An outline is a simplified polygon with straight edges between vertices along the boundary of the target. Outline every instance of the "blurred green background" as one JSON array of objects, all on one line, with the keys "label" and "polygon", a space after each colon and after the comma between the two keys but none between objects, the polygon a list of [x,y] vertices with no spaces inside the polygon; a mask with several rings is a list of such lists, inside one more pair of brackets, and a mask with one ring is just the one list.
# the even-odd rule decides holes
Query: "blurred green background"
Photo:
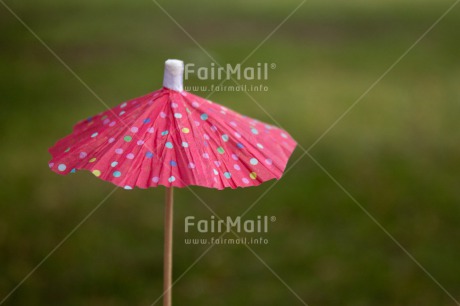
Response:
[{"label": "blurred green background", "polygon": [[[411,254],[456,298],[460,299],[459,155],[460,73],[460,6],[454,9],[341,121],[310,152]],[[2,146],[0,153],[0,301],[114,188],[84,171],[64,178],[49,171],[47,149],[69,132],[76,121],[104,110],[104,106],[20,24],[4,6],[0,4],[0,138]],[[252,248],[308,305],[456,305],[320,168],[306,155],[251,210],[247,217],[260,215],[277,216],[267,236],[269,244]],[[306,149],[404,53],[454,2],[450,0],[323,1],[309,0],[248,60],[247,65],[266,62],[278,65],[264,84],[270,91],[250,94]],[[210,59],[151,1],[56,0],[30,1],[5,1],[110,107],[161,87],[165,58],[178,58],[199,65],[210,65]],[[151,305],[162,293],[163,188],[117,192],[5,301],[4,305]],[[236,64],[248,55],[300,2],[291,0],[279,1],[242,0],[221,2],[206,0],[187,2],[160,0],[160,4],[221,64]],[[303,305],[251,252],[241,246],[215,246],[175,285],[173,296],[174,305]],[[209,219],[210,212],[189,190],[176,191],[174,263],[174,278],[178,278],[207,248],[184,244],[184,216]],[[257,188],[219,191],[193,187],[193,191],[219,215],[237,217],[272,185],[271,181]],[[245,93],[214,93],[211,99],[262,121],[273,122]],[[302,155],[302,150],[297,148],[289,165]],[[188,84],[216,84],[193,79]]]}]

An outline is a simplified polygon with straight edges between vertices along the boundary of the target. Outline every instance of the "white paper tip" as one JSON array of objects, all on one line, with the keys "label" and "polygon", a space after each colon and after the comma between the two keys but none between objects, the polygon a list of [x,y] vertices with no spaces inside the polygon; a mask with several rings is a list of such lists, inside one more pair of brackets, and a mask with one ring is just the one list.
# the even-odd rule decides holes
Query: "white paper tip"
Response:
[{"label": "white paper tip", "polygon": [[165,68],[163,86],[170,89],[181,92],[183,89],[183,82],[184,62],[176,59],[168,59],[165,63]]}]

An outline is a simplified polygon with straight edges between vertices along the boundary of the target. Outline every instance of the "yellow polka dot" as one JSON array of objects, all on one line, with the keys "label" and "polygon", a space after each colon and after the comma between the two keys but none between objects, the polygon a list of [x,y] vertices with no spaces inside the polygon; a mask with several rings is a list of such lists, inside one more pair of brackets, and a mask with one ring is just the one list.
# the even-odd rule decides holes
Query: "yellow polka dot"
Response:
[{"label": "yellow polka dot", "polygon": [[96,161],[96,158],[92,158],[88,161],[91,163],[92,163]]},{"label": "yellow polka dot", "polygon": [[250,178],[254,180],[257,178],[257,173],[256,172],[252,172],[251,174],[250,172]]},{"label": "yellow polka dot", "polygon": [[101,171],[97,170],[93,170],[92,173],[97,177],[99,177],[101,175]]},{"label": "yellow polka dot", "polygon": [[182,128],[182,132],[187,134],[187,132],[188,134],[190,130],[187,128]]}]

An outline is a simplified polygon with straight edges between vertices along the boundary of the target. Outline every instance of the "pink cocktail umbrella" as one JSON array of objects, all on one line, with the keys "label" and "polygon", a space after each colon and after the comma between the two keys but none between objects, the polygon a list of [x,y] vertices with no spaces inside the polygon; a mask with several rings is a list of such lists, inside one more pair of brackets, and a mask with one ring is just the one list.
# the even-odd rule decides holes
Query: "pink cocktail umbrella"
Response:
[{"label": "pink cocktail umbrella", "polygon": [[72,133],[59,141],[48,150],[52,156],[49,166],[57,174],[66,174],[81,170],[89,170],[97,177],[126,189],[155,187],[161,185],[166,186],[164,280],[164,305],[171,305],[172,241],[172,221],[173,187],[184,187],[194,185],[218,189],[256,186],[268,180],[281,178],[289,158],[297,144],[287,132],[279,128],[239,114],[225,107],[187,92],[183,90],[183,62],[178,60],[166,60],[163,88],[147,95],[125,102],[111,109],[77,123]]}]

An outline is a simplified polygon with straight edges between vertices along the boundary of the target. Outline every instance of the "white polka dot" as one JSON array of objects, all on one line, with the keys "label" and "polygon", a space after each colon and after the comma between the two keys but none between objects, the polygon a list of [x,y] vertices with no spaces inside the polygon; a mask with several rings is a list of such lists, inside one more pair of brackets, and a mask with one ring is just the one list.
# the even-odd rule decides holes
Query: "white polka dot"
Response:
[{"label": "white polka dot", "polygon": [[174,117],[178,119],[182,118],[182,114],[180,113],[176,113],[175,112]]},{"label": "white polka dot", "polygon": [[211,126],[210,130],[211,129],[214,133],[215,132],[217,131],[217,127],[215,126]]},{"label": "white polka dot", "polygon": [[241,138],[241,134],[240,134],[237,132],[234,133],[235,137],[240,138]]},{"label": "white polka dot", "polygon": [[193,169],[195,168],[195,164],[191,162],[188,164],[188,168]]},{"label": "white polka dot", "polygon": [[189,146],[189,144],[188,143],[184,141],[183,143],[182,141],[182,145],[184,148],[188,148]]},{"label": "white polka dot", "polygon": [[91,137],[92,138],[94,138],[98,136],[98,133],[96,132],[92,134]]},{"label": "white polka dot", "polygon": [[54,163],[49,163],[49,168],[52,168],[54,165]]},{"label": "white polka dot", "polygon": [[122,154],[123,153],[123,149],[119,148],[118,147],[115,151],[116,154]]},{"label": "white polka dot", "polygon": [[117,163],[119,162],[115,161],[111,163],[111,167],[115,167],[119,164]]},{"label": "white polka dot", "polygon": [[204,153],[202,156],[203,158],[208,159],[209,159],[209,154],[208,153]]},{"label": "white polka dot", "polygon": [[167,115],[165,114],[167,113],[161,112],[160,113],[160,117],[162,118],[166,118]]},{"label": "white polka dot", "polygon": [[261,149],[264,149],[264,146],[262,144],[258,143],[257,142],[257,147]]},{"label": "white polka dot", "polygon": [[237,155],[235,154],[233,154],[231,155],[232,159],[237,160],[239,159]]},{"label": "white polka dot", "polygon": [[103,122],[104,125],[107,125],[110,121],[110,119],[106,118]]},{"label": "white polka dot", "polygon": [[271,159],[266,159],[265,162],[267,165],[272,165],[272,163],[273,163]]},{"label": "white polka dot", "polygon": [[192,105],[194,108],[198,108],[200,104],[198,102],[194,101],[192,104]]},{"label": "white polka dot", "polygon": [[154,128],[152,127],[148,129],[147,132],[150,133],[154,133]]},{"label": "white polka dot", "polygon": [[137,140],[137,145],[143,145],[144,143],[144,141],[143,140],[139,140],[138,142]]},{"label": "white polka dot", "polygon": [[126,112],[125,111],[121,111],[119,114],[119,116],[121,116],[125,114]]},{"label": "white polka dot", "polygon": [[130,153],[125,157],[132,160],[133,158],[134,160],[135,155],[132,153]]},{"label": "white polka dot", "polygon": [[288,138],[287,134],[283,133],[281,133],[281,136],[284,138]]},{"label": "white polka dot", "polygon": [[240,166],[237,164],[235,164],[234,167],[234,169],[239,171],[240,170],[241,170]]},{"label": "white polka dot", "polygon": [[209,135],[205,134],[203,136],[205,140],[209,140],[210,139]]},{"label": "white polka dot", "polygon": [[123,187],[125,188],[123,189],[127,190],[131,190],[134,189],[130,186],[127,185]]},{"label": "white polka dot", "polygon": [[244,178],[242,179],[243,183],[248,184],[249,184],[250,181],[246,178]]},{"label": "white polka dot", "polygon": [[152,180],[154,183],[158,183],[159,181],[159,177],[156,176],[152,178]]},{"label": "white polka dot", "polygon": [[123,108],[127,106],[127,102],[125,102],[121,104],[120,107],[121,108]]},{"label": "white polka dot", "polygon": [[213,173],[216,175],[218,175],[219,174],[217,170],[215,169],[213,169]]},{"label": "white polka dot", "polygon": [[113,138],[109,138],[108,140],[108,143],[113,143],[115,140],[115,138],[111,137]]},{"label": "white polka dot", "polygon": [[168,181],[171,183],[175,181],[177,179],[173,176],[172,176],[168,178]]},{"label": "white polka dot", "polygon": [[108,125],[111,127],[115,126],[116,122],[114,121],[113,121]]},{"label": "white polka dot", "polygon": [[231,120],[230,125],[233,125],[231,126],[236,127],[237,126],[236,122],[232,121]]},{"label": "white polka dot", "polygon": [[251,158],[250,161],[251,165],[257,165],[258,164],[258,160],[255,158]]},{"label": "white polka dot", "polygon": [[87,155],[87,153],[85,152],[80,152],[79,157],[81,159],[85,158]]},{"label": "white polka dot", "polygon": [[137,128],[139,127],[131,127],[131,129],[130,129],[132,133],[137,133],[139,129]]},{"label": "white polka dot", "polygon": [[214,164],[218,167],[222,166],[221,165],[221,162],[219,161],[214,161]]},{"label": "white polka dot", "polygon": [[63,171],[65,171],[67,167],[66,166],[65,164],[59,164],[58,166],[58,170],[62,172]]},{"label": "white polka dot", "polygon": [[173,102],[172,104],[171,102],[171,107],[173,108],[177,108],[178,106],[178,104]]}]

